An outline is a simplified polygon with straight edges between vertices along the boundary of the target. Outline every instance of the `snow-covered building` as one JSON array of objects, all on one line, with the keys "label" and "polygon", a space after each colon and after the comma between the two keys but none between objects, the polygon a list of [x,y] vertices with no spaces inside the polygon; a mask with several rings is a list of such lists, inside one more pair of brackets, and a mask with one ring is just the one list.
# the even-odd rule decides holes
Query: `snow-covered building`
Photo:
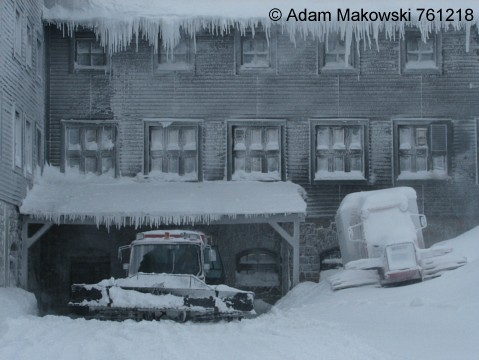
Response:
[{"label": "snow-covered building", "polygon": [[43,55],[44,47],[42,12],[43,8],[42,3],[35,0],[0,0],[0,7],[0,286],[17,286],[23,270],[20,265],[22,254],[22,242],[20,238],[21,223],[18,209],[26,193],[27,185],[32,183],[43,163],[44,129],[44,83],[45,79]]},{"label": "snow-covered building", "polygon": [[[24,217],[24,267],[30,258],[30,275],[23,274],[30,288],[45,296],[45,307],[66,304],[70,282],[92,282],[111,275],[122,275],[121,265],[116,262],[116,248],[132,241],[139,230],[154,227],[196,227],[210,235],[222,253],[228,285],[255,286],[282,293],[299,280],[318,280],[321,252],[337,245],[332,220],[343,197],[351,192],[407,185],[417,189],[419,209],[430,221],[424,237],[430,244],[478,224],[478,199],[479,38],[474,22],[431,23],[373,22],[368,23],[269,21],[268,10],[280,6],[284,15],[292,5],[285,1],[202,2],[201,7],[190,1],[47,1],[44,11],[47,77],[46,81],[47,159],[51,166],[26,198],[20,210]],[[380,2],[371,1],[369,7],[381,7]]]}]

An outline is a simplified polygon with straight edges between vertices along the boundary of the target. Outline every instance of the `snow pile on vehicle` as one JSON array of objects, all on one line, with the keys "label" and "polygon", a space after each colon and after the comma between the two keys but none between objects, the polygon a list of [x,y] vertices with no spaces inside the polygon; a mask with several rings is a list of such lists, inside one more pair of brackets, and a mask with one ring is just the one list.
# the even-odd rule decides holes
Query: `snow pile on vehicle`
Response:
[{"label": "snow pile on vehicle", "polygon": [[57,168],[45,167],[43,175],[28,193],[20,208],[20,212],[36,218],[57,223],[93,218],[96,224],[123,226],[130,224],[137,226],[147,225],[157,227],[161,224],[174,225],[202,223],[209,223],[222,218],[249,217],[257,216],[264,217],[294,214],[304,217],[306,210],[306,204],[303,198],[304,190],[298,185],[288,182],[277,182],[269,183],[248,181],[242,182],[223,181],[205,182],[164,182],[157,180],[145,180],[141,177],[137,178],[120,178],[116,179],[106,176],[71,174],[61,174]]},{"label": "snow pile on vehicle", "polygon": [[[269,0],[257,1],[253,0],[233,1],[202,0],[201,5],[191,0],[165,0],[154,2],[147,0],[47,0],[43,15],[46,21],[55,24],[71,33],[81,26],[93,29],[110,54],[123,50],[135,39],[141,37],[146,38],[157,53],[158,47],[158,37],[162,39],[165,47],[170,50],[178,44],[182,30],[193,39],[198,31],[206,30],[213,34],[222,35],[229,34],[233,26],[243,33],[248,29],[255,30],[259,25],[269,34],[273,24],[279,23],[284,31],[288,32],[292,41],[298,36],[304,37],[311,35],[323,41],[330,32],[339,32],[346,43],[346,59],[349,55],[350,45],[354,37],[358,43],[362,38],[370,47],[373,40],[377,43],[380,31],[384,31],[389,39],[395,39],[397,31],[402,36],[406,27],[413,25],[419,27],[425,39],[433,31],[466,28],[466,48],[468,52],[471,27],[477,23],[477,16],[471,21],[466,21],[455,13],[451,22],[435,16],[435,21],[419,21],[416,13],[407,21],[380,20],[374,21],[339,21],[336,13],[338,8],[354,11],[367,11],[382,12],[421,8],[448,9],[452,5],[446,0],[436,0],[433,5],[425,0],[387,1],[371,0],[360,4],[356,1],[350,0],[341,3],[309,0],[294,3],[286,0]],[[299,12],[305,10],[318,12],[331,11],[331,21],[286,21],[291,8]],[[478,13],[479,7],[476,1],[461,1],[456,7],[471,8]],[[276,22],[269,19],[269,14],[272,9],[280,9],[283,14],[282,20]]]}]

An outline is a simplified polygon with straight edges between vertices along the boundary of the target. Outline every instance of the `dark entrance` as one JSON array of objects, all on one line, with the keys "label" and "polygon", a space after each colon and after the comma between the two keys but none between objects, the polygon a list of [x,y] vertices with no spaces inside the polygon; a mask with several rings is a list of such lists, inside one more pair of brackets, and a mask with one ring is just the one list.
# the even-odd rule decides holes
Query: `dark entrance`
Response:
[{"label": "dark entrance", "polygon": [[90,257],[72,258],[70,268],[70,285],[76,283],[92,284],[111,277],[111,262],[109,257],[105,256],[98,256],[96,257]]}]

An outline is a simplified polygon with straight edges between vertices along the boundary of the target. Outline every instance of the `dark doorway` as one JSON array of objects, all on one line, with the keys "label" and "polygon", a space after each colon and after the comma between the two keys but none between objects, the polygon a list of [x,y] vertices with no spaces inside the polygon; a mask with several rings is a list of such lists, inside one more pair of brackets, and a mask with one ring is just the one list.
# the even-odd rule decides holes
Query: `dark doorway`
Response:
[{"label": "dark doorway", "polygon": [[98,257],[78,258],[72,258],[70,268],[70,285],[73,284],[83,283],[86,284],[93,284],[105,279],[111,278],[111,262],[109,257],[103,256],[96,256]]}]

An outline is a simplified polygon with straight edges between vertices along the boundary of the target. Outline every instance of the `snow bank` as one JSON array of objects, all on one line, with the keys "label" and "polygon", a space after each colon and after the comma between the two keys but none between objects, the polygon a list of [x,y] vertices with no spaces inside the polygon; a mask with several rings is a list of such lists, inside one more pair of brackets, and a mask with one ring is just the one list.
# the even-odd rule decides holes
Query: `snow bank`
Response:
[{"label": "snow bank", "polygon": [[[412,285],[389,288],[369,286],[332,292],[327,281],[301,283],[283,298],[270,312],[255,319],[238,322],[205,324],[179,324],[168,321],[121,322],[72,319],[57,316],[35,317],[27,316],[9,320],[4,332],[0,331],[0,359],[33,360],[55,359],[60,360],[93,360],[162,359],[177,360],[189,358],[215,360],[250,360],[281,359],[394,360],[414,359],[429,360],[476,360],[478,352],[479,310],[477,303],[479,294],[479,227],[456,238],[437,245],[450,246],[468,256],[469,262],[463,267],[446,273],[440,277]],[[10,292],[6,301],[5,293],[11,289],[0,289],[0,303],[11,309],[13,303],[22,301]]]},{"label": "snow bank", "polygon": [[27,315],[37,315],[37,303],[34,295],[22,289],[18,288],[0,288],[0,324],[7,318],[16,318]]},{"label": "snow bank", "polygon": [[[200,4],[193,0],[165,0],[153,2],[146,0],[47,0],[43,15],[45,20],[71,33],[80,26],[91,28],[100,38],[102,44],[112,53],[125,49],[133,39],[137,39],[141,36],[147,39],[157,53],[158,47],[158,38],[161,37],[166,48],[170,50],[180,41],[180,28],[193,39],[198,31],[206,30],[213,34],[222,35],[228,34],[232,28],[237,28],[243,33],[260,25],[269,35],[272,24],[279,24],[283,31],[288,32],[292,41],[298,36],[304,37],[311,35],[323,41],[330,32],[339,32],[347,44],[346,48],[348,53],[354,35],[357,41],[364,38],[370,47],[373,39],[377,43],[379,32],[384,31],[389,39],[394,39],[397,31],[402,37],[406,26],[416,26],[420,28],[423,37],[427,38],[429,33],[435,31],[464,28],[466,32],[466,50],[468,50],[471,26],[477,24],[479,4],[471,0],[465,0],[453,3],[456,9],[471,8],[475,10],[474,20],[469,22],[454,17],[455,21],[418,21],[417,12],[412,13],[411,21],[338,21],[336,13],[338,8],[356,11],[363,9],[367,11],[394,11],[421,8],[447,9],[452,7],[450,1],[438,0],[433,3],[425,0],[389,1],[371,0],[359,3],[352,0],[344,0],[339,3],[328,1],[302,0],[298,2],[283,0],[238,0],[203,0]],[[298,13],[306,9],[310,11],[331,11],[331,21],[285,21],[292,7]],[[283,12],[283,18],[277,22],[270,21],[269,12],[275,7]]]},{"label": "snow bank", "polygon": [[306,211],[306,204],[302,197],[304,190],[298,185],[288,182],[271,182],[267,183],[250,181],[240,182],[219,181],[211,182],[190,182],[178,183],[155,180],[146,180],[141,177],[116,179],[106,176],[71,174],[61,174],[57,168],[45,167],[43,176],[39,178],[33,188],[29,191],[20,208],[20,213],[30,215],[36,218],[57,223],[93,218],[96,224],[123,226],[130,224],[137,226],[147,225],[156,227],[161,224],[172,225],[207,223],[223,218],[249,217],[267,217],[275,215],[304,215]]}]

